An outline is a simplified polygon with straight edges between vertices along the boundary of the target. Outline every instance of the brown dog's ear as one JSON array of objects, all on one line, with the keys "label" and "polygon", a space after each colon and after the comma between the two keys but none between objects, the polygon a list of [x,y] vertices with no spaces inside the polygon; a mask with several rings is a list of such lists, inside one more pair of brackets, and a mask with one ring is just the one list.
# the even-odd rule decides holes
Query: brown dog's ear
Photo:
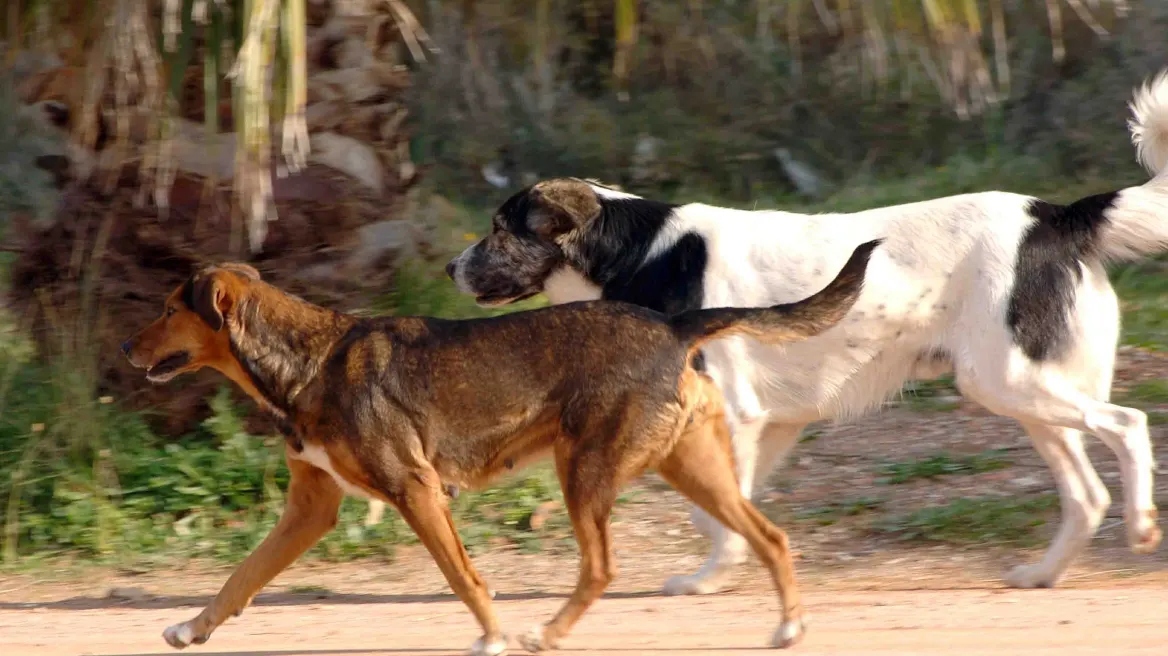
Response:
[{"label": "brown dog's ear", "polygon": [[601,206],[594,190],[586,182],[565,179],[542,182],[534,186],[531,191],[531,199],[533,207],[528,216],[528,226],[535,233],[545,237],[554,238],[567,233],[586,224],[600,214]]},{"label": "brown dog's ear", "polygon": [[257,281],[261,280],[261,276],[258,270],[247,264],[234,262],[220,263],[218,268],[235,273],[253,281]]},{"label": "brown dog's ear", "polygon": [[184,286],[182,297],[184,303],[194,312],[199,315],[212,330],[217,332],[222,329],[224,322],[224,311],[229,310],[230,303],[227,294],[226,287],[212,269],[201,271],[192,276]]}]

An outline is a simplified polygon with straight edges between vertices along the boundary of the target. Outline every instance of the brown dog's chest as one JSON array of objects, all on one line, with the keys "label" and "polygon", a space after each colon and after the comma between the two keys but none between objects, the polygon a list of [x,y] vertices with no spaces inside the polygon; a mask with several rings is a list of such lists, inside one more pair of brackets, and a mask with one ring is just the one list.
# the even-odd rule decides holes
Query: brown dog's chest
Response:
[{"label": "brown dog's chest", "polygon": [[297,453],[290,453],[289,457],[309,464],[328,473],[341,490],[347,495],[365,499],[378,498],[385,500],[382,495],[375,493],[349,472],[345,471],[343,467],[338,469],[327,449],[317,442],[301,442],[301,450]]}]

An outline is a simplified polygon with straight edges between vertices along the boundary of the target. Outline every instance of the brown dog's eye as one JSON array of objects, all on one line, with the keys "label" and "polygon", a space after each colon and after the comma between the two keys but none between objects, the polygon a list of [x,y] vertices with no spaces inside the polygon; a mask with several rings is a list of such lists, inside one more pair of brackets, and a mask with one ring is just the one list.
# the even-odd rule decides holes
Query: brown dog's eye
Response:
[{"label": "brown dog's eye", "polygon": [[171,306],[166,308],[165,313],[165,317],[169,317],[174,315],[176,311],[174,307]]}]

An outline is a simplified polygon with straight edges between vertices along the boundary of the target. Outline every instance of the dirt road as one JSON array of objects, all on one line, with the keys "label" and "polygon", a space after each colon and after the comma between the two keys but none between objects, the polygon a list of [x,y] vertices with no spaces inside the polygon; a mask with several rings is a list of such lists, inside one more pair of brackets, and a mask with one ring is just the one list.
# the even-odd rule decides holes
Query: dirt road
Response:
[{"label": "dirt road", "polygon": [[[806,594],[812,624],[806,640],[791,652],[800,656],[847,654],[1045,655],[1164,654],[1168,648],[1168,596],[1163,588],[1127,587],[1041,591],[955,590],[825,592]],[[382,595],[355,595],[331,600],[260,604],[221,628],[207,644],[187,649],[190,654],[301,656],[425,656],[460,653],[477,635],[467,610],[449,597],[401,599]],[[590,653],[661,654],[749,654],[764,646],[776,622],[776,601],[770,596],[726,594],[701,598],[665,598],[649,595],[620,595],[599,601],[557,653],[565,655]],[[22,604],[0,603],[0,653],[9,656],[47,656],[172,654],[159,635],[166,625],[193,616],[193,608],[88,608],[57,604]],[[503,596],[496,604],[506,628],[517,633],[550,616],[562,600],[556,597],[520,598]],[[510,653],[525,653],[515,646]]]}]

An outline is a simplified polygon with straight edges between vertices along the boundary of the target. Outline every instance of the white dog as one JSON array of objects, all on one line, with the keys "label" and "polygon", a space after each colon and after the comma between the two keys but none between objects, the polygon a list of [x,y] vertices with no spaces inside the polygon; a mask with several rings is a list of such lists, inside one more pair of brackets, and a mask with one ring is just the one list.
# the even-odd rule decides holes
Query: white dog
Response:
[{"label": "white dog", "polygon": [[[513,196],[496,212],[492,233],[459,255],[446,268],[459,287],[485,304],[506,303],[542,292],[554,303],[603,298],[628,301],[669,313],[692,307],[765,306],[800,299],[823,287],[860,242],[883,237],[884,245],[873,254],[864,294],[846,319],[817,338],[779,348],[737,337],[721,341],[705,350],[706,368],[724,392],[731,411],[742,493],[747,496],[797,440],[803,426],[820,419],[853,416],[878,406],[908,381],[953,373],[960,391],[995,413],[1018,419],[1053,472],[1062,501],[1061,527],[1041,561],[1011,570],[1006,581],[1017,588],[1053,586],[1096,531],[1110,503],[1109,494],[1083,450],[1082,431],[1096,435],[1117,455],[1121,468],[1128,541],[1135,552],[1152,552],[1161,540],[1153,497],[1154,461],[1144,412],[1108,403],[1119,329],[1119,305],[1102,263],[1168,250],[1168,74],[1167,70],[1135,93],[1130,127],[1139,160],[1155,177],[1144,185],[1093,196],[1063,206],[1008,192],[976,193],[849,214],[806,215],[774,211],[743,211],[700,204],[673,205],[644,199],[578,179],[544,181]],[[731,567],[745,559],[746,544],[697,510],[693,522],[715,541],[711,557],[695,575],[674,577],[665,584],[667,594],[706,593],[720,589]]]}]

